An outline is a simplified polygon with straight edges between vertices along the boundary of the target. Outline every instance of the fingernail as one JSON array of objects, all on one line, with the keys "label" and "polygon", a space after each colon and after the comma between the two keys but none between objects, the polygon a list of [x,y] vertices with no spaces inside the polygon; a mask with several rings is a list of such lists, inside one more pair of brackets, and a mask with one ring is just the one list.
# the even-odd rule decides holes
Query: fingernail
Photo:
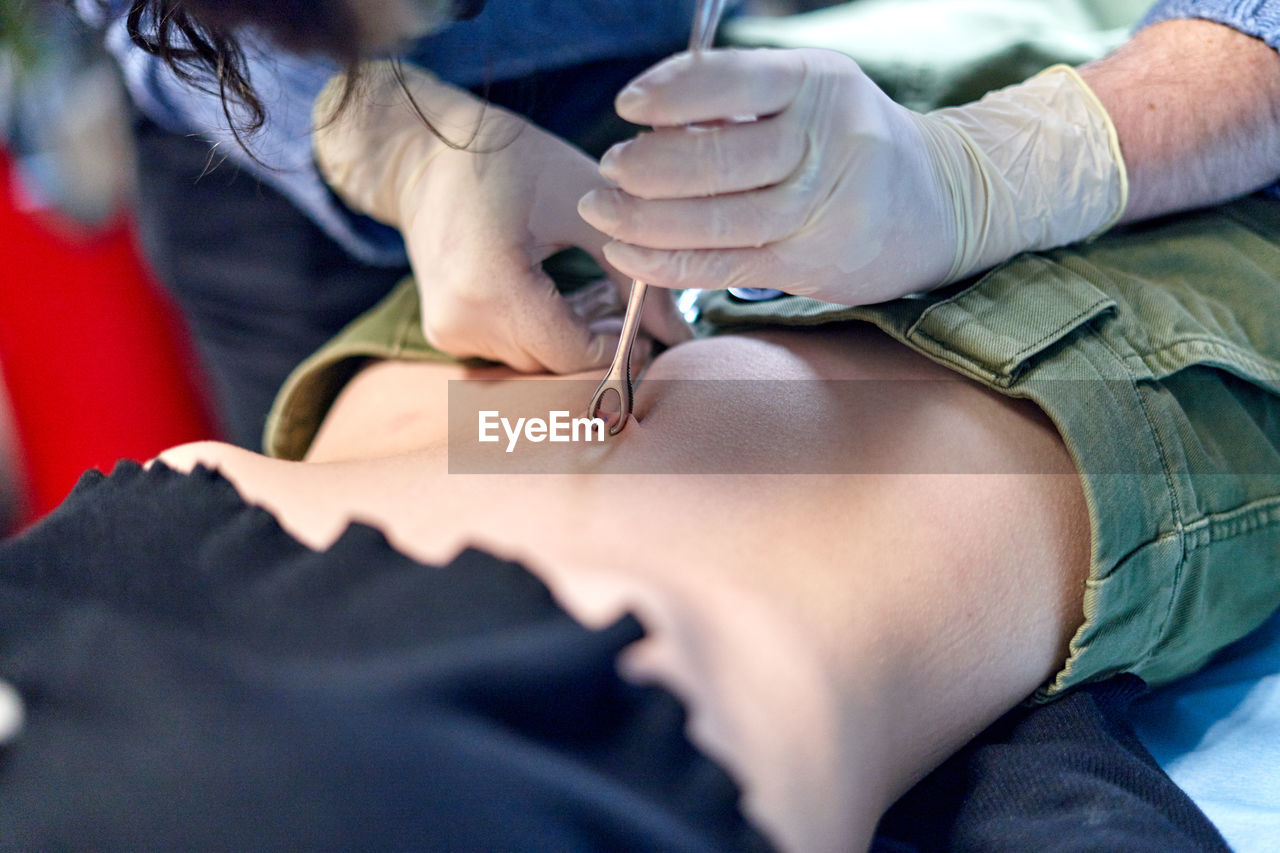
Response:
[{"label": "fingernail", "polygon": [[629,142],[624,142],[615,145],[606,151],[600,162],[599,170],[602,176],[612,181],[617,182],[617,176],[618,162],[623,148],[630,144]]},{"label": "fingernail", "polygon": [[578,206],[579,213],[588,223],[602,230],[606,230],[616,225],[618,220],[617,207],[611,191],[597,190],[592,190],[580,199]]},{"label": "fingernail", "polygon": [[628,244],[616,240],[608,243],[603,247],[602,252],[608,262],[625,275],[631,277],[644,277],[637,274],[641,271],[635,264],[639,260],[633,247]]},{"label": "fingernail", "polygon": [[615,101],[615,106],[616,110],[621,117],[626,118],[626,113],[630,112],[639,106],[642,102],[644,98],[642,88],[633,84],[630,84],[622,89]]}]

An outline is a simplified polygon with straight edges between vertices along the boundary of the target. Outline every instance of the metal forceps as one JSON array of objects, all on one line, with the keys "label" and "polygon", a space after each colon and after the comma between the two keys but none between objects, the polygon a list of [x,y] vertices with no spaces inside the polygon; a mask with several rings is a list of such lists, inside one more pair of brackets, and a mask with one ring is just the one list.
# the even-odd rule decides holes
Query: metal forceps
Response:
[{"label": "metal forceps", "polygon": [[[624,318],[619,344],[613,360],[605,377],[589,402],[588,418],[598,418],[603,410],[611,410],[604,404],[611,395],[617,396],[617,422],[610,425],[610,435],[617,435],[625,426],[633,408],[633,386],[630,368],[631,355],[640,324],[648,284],[635,278],[632,284]],[[726,0],[698,0],[689,45],[690,52],[697,52],[709,47],[724,9]]]}]

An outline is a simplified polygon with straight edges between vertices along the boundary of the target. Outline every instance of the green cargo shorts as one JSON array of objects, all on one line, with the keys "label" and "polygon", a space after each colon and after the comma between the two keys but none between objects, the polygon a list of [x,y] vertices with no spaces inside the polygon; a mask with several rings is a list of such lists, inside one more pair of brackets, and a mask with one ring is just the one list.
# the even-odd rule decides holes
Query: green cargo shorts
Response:
[{"label": "green cargo shorts", "polygon": [[[1085,598],[1085,617],[1062,671],[1037,694],[1043,700],[1077,684],[1126,671],[1158,684],[1195,671],[1217,650],[1250,632],[1280,605],[1280,201],[1252,198],[1213,210],[1114,232],[1090,244],[1018,257],[975,280],[928,294],[874,306],[847,307],[791,296],[747,303],[721,291],[703,295],[701,325],[716,334],[752,328],[866,321],[914,350],[999,393],[1033,401],[1054,421],[1080,473],[1092,524],[1091,568]],[[447,359],[422,340],[413,286],[405,285],[295,372],[277,399],[266,437],[268,453],[300,458],[340,388],[367,358]]]}]

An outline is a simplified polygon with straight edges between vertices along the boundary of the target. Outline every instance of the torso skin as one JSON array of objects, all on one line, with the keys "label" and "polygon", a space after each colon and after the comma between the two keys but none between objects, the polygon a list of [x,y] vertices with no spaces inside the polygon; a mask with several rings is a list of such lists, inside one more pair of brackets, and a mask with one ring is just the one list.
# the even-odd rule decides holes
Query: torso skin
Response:
[{"label": "torso skin", "polygon": [[[384,362],[366,369],[349,385],[330,414],[306,464],[281,462],[220,445],[191,445],[168,452],[164,461],[179,468],[203,461],[221,467],[248,500],[267,506],[290,532],[312,547],[326,548],[352,519],[373,523],[407,554],[432,564],[471,544],[521,561],[543,579],[572,614],[589,625],[609,622],[627,609],[637,612],[650,634],[626,663],[630,672],[664,682],[689,702],[694,740],[728,767],[745,787],[747,812],[776,840],[794,849],[850,849],[866,844],[879,814],[909,785],[1058,670],[1082,614],[1080,600],[1089,557],[1089,524],[1078,477],[1054,428],[1032,404],[1001,398],[917,356],[866,325],[717,337],[677,347],[655,358],[637,393],[636,421],[604,445],[556,445],[544,463],[560,474],[449,474],[448,381],[465,377],[514,380],[536,391],[546,409],[582,410],[596,375],[585,383],[520,378],[500,367],[478,374],[458,366]],[[834,469],[858,461],[872,474],[625,474],[637,465],[678,468],[688,435],[707,436],[694,449],[702,466],[731,473],[748,459],[786,453],[786,429],[797,422],[821,434]],[[807,398],[779,406],[777,380],[798,380],[865,380],[866,394],[841,395],[830,405]],[[664,379],[774,380],[770,381],[663,385]]]}]

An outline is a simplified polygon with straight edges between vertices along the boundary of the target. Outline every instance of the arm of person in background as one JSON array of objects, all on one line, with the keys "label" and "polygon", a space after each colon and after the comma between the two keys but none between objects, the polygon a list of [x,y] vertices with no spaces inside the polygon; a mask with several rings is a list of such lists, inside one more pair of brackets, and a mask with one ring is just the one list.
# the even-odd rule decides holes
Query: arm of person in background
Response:
[{"label": "arm of person in background", "polygon": [[[346,76],[336,77],[316,102],[316,158],[326,179],[350,206],[398,229],[405,238],[420,297],[423,332],[430,345],[458,357],[477,357],[498,361],[524,372],[565,373],[604,366],[612,356],[618,341],[617,312],[600,323],[590,322],[559,291],[539,263],[559,250],[579,246],[609,270],[602,251],[605,238],[578,216],[577,201],[585,192],[604,185],[595,161],[573,146],[507,110],[481,101],[417,68],[382,61],[365,63],[359,71],[359,94],[345,104]],[[658,298],[645,305],[645,328],[664,343],[675,344],[692,336],[671,299]],[[624,289],[631,284],[614,270],[615,284]]]},{"label": "arm of person in background", "polygon": [[[1117,128],[1130,179],[1130,201],[1122,221],[1135,221],[1226,201],[1272,184],[1280,175],[1280,51],[1280,2],[1272,2],[1272,30],[1257,25],[1244,32],[1214,21],[1193,19],[1167,20],[1142,30],[1115,54],[1081,69],[1081,74],[1105,106]],[[1211,6],[1229,5],[1205,3],[1199,11],[1208,14]],[[1164,3],[1162,7],[1188,5]]]},{"label": "arm of person in background", "polygon": [[891,102],[848,57],[824,51],[715,51],[696,59],[683,54],[651,69],[626,88],[617,102],[621,116],[656,129],[606,153],[601,170],[619,187],[589,194],[579,206],[587,220],[615,239],[604,251],[614,266],[651,283],[669,287],[751,286],[766,280],[789,292],[847,304],[876,302],[963,279],[1027,250],[1043,250],[1096,236],[1117,223],[1200,206],[1258,190],[1280,178],[1277,91],[1280,87],[1280,59],[1263,38],[1277,39],[1280,15],[1249,19],[1272,22],[1272,30],[1234,32],[1209,21],[1177,20],[1141,32],[1123,51],[1078,72],[1060,66],[962,107],[920,115]]}]

